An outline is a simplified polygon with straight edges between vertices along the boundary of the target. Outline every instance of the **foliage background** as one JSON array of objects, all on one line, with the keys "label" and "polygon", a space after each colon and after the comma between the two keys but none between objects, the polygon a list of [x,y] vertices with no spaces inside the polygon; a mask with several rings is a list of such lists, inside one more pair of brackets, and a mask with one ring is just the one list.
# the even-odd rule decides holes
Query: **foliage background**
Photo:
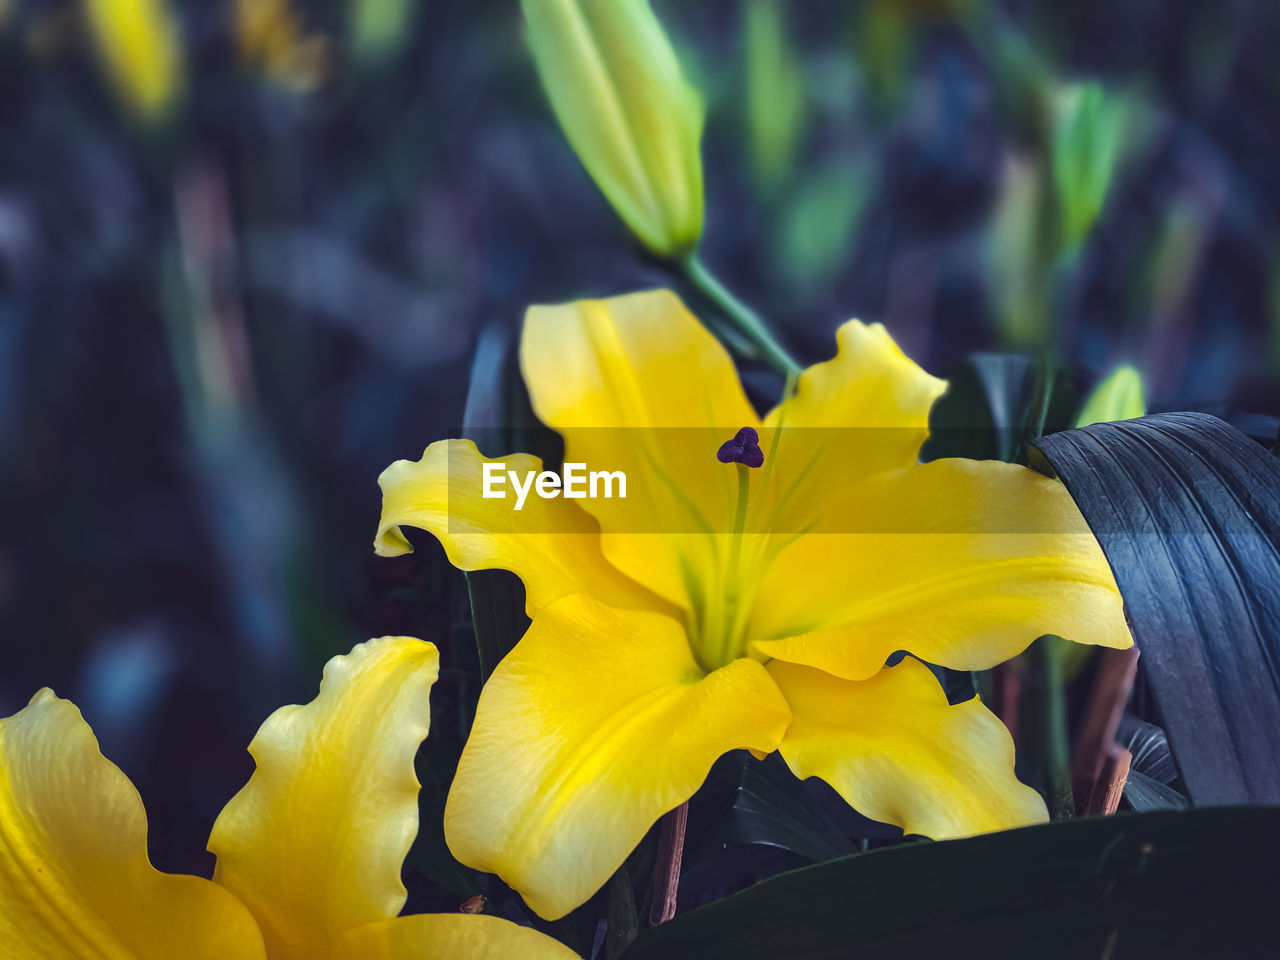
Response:
[{"label": "foliage background", "polygon": [[[323,660],[370,636],[405,632],[437,642],[445,659],[433,734],[446,756],[464,734],[476,676],[465,585],[432,544],[398,561],[372,557],[380,469],[459,429],[476,344],[510,339],[527,304],[671,283],[660,266],[642,258],[555,128],[524,47],[515,2],[406,3],[391,46],[371,55],[356,44],[352,17],[375,0],[289,4],[266,54],[245,56],[231,3],[178,2],[186,83],[167,122],[142,124],[111,95],[75,2],[9,0],[0,35],[0,716],[16,711],[44,684],[75,701],[146,799],[157,866],[208,873],[207,828],[252,768],[245,746],[270,709],[312,696]],[[1274,130],[1280,91],[1280,7],[1266,1],[1120,0],[1104,3],[889,0],[788,3],[775,31],[759,3],[654,3],[708,104],[706,261],[808,362],[830,355],[834,327],[849,316],[884,321],[910,355],[939,375],[970,352],[1051,342],[1084,391],[1117,362],[1136,362],[1147,378],[1153,408],[1278,414],[1280,142]],[[999,214],[1010,201],[1010,157],[1047,157],[1036,97],[1082,79],[1133,100],[1122,158],[1078,255],[1056,265],[1030,336],[1002,310],[1026,252],[999,240]],[[432,884],[416,885],[419,904],[457,903]],[[748,370],[762,392],[776,386],[765,371]]]}]

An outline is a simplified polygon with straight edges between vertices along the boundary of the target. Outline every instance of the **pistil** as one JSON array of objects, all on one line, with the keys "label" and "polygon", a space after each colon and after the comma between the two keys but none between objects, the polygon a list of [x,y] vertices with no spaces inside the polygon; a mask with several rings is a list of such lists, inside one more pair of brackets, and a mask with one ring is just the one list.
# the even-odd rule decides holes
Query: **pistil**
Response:
[{"label": "pistil", "polygon": [[737,657],[736,647],[745,619],[745,610],[739,608],[744,598],[740,583],[744,535],[750,502],[751,470],[763,466],[764,458],[757,433],[752,427],[743,427],[717,450],[717,458],[724,464],[735,464],[738,482],[732,537],[718,590],[708,591],[708,603],[702,623],[701,644],[708,661],[705,665],[712,670],[727,664]]}]

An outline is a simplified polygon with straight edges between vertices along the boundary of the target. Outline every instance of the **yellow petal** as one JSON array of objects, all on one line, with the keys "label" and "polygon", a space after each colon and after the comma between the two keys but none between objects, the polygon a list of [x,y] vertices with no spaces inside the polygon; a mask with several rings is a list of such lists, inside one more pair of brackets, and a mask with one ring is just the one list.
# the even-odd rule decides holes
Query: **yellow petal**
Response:
[{"label": "yellow petal", "polygon": [[847,528],[874,532],[809,535],[791,544],[771,566],[751,621],[754,653],[805,664],[854,681],[875,675],[890,654],[902,648],[934,664],[962,670],[986,669],[1019,653],[1039,635],[1056,634],[1076,642],[1123,648],[1132,643],[1124,618],[1122,600],[1104,556],[1063,486],[1027,468],[993,461],[943,460],[877,476],[848,490],[843,512]]},{"label": "yellow petal", "polygon": [[602,523],[605,555],[627,575],[647,585],[672,602],[691,606],[683,569],[702,572],[713,560],[715,545],[705,532],[728,533],[732,528],[737,471],[715,459],[718,448],[744,426],[760,426],[727,353],[671,291],[655,290],[606,299],[530,308],[526,316],[521,347],[521,366],[536,415],[566,438],[566,461],[586,463],[589,470],[623,471],[628,479],[627,499],[585,499],[582,505]]},{"label": "yellow petal", "polygon": [[343,935],[333,960],[579,960],[578,955],[558,941],[537,931],[494,916],[455,914],[451,915],[429,914],[402,917],[357,928]]},{"label": "yellow petal", "polygon": [[837,357],[813,366],[800,375],[795,394],[773,410],[766,419],[765,435],[781,428],[775,468],[779,490],[797,489],[789,503],[781,505],[774,528],[790,533],[802,527],[824,528],[823,512],[828,505],[828,492],[835,492],[867,476],[917,463],[921,445],[927,437],[929,410],[947,386],[907,358],[882,325],[850,320],[837,330]]},{"label": "yellow petal", "polygon": [[96,739],[73,703],[56,698],[47,688],[36,695],[24,710],[0,722],[0,955],[17,960],[79,960],[84,957],[137,960],[264,958],[262,938],[248,910],[227,891],[202,878],[164,874],[151,867],[146,850],[147,821],[141,798],[124,774],[101,755]]},{"label": "yellow petal", "polygon": [[445,833],[451,850],[464,864],[501,875],[543,918],[556,919],[587,900],[605,882],[661,815],[692,796],[719,755],[736,748],[775,749],[789,720],[786,706],[763,667],[754,660],[739,660],[706,676],[696,665],[680,625],[661,614],[613,609],[580,594],[559,601],[537,615],[528,633],[498,667],[481,693],[475,721],[445,807]]},{"label": "yellow petal", "polygon": [[451,564],[464,570],[499,568],[515,572],[525,583],[528,614],[569,593],[589,592],[610,604],[647,609],[662,603],[647,590],[624,576],[602,556],[598,523],[572,499],[543,499],[531,490],[519,511],[515,510],[516,496],[509,481],[502,485],[503,498],[484,498],[483,464],[495,463],[523,478],[530,471],[542,471],[541,460],[523,453],[495,459],[484,458],[469,439],[431,443],[420,461],[396,461],[378,479],[383,492],[382,515],[375,544],[377,554],[396,557],[413,549],[400,531],[401,524],[429,530],[443,544]]},{"label": "yellow petal", "polygon": [[896,666],[885,668],[871,679],[853,683],[807,667],[775,661],[767,667],[787,699],[794,717],[779,751],[798,778],[816,776],[830,783],[850,805],[868,817],[902,827],[905,832],[942,839],[1020,826],[1048,819],[1041,796],[1014,777],[1014,745],[1006,728],[976,698],[953,707],[927,666],[909,657]]},{"label": "yellow petal", "polygon": [[361,644],[326,665],[319,695],[308,704],[282,707],[267,719],[249,747],[258,767],[246,786],[227,804],[214,825],[208,848],[218,856],[215,879],[239,896],[258,918],[272,959],[321,957],[338,935],[349,928],[397,916],[407,896],[400,878],[401,864],[418,829],[418,810],[414,757],[429,728],[429,693],[439,666],[435,646],[407,637],[386,637]]}]

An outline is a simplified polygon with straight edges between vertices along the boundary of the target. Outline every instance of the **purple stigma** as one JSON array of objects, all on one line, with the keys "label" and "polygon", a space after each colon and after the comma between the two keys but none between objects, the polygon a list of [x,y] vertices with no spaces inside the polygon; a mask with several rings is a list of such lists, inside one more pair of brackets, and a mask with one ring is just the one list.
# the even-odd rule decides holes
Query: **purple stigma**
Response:
[{"label": "purple stigma", "polygon": [[758,468],[764,463],[764,455],[758,443],[758,435],[755,429],[748,426],[740,429],[734,437],[721,445],[717,453],[718,460],[723,463],[739,463],[751,468]]}]

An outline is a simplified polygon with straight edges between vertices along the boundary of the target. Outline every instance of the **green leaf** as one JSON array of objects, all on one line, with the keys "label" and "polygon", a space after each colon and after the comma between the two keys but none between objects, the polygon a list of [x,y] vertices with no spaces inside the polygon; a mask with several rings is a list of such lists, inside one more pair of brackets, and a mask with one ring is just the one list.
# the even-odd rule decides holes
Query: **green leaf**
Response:
[{"label": "green leaf", "polygon": [[624,956],[625,960],[665,960],[694,956],[702,960],[832,960],[936,957],[1039,958],[1179,956],[1263,956],[1274,950],[1272,911],[1274,865],[1280,853],[1280,809],[1231,808],[1121,815],[1059,822],[962,840],[905,845],[842,858],[781,875],[643,932]]},{"label": "green leaf", "polygon": [[[947,391],[934,405],[930,413],[930,435],[922,451],[925,460],[953,457],[976,459],[995,459],[1011,462],[1019,461],[1029,412],[1036,401],[1037,371],[1030,357],[1014,353],[974,353],[949,370]],[[1056,371],[1044,429],[1052,430],[1067,427],[1075,403],[1070,382],[1062,371]]]},{"label": "green leaf", "polygon": [[412,20],[420,6],[413,0],[351,0],[348,9],[350,38],[357,60],[365,63],[376,63],[384,61],[398,51],[412,32]]},{"label": "green leaf", "polygon": [[1067,251],[1078,249],[1100,215],[1118,163],[1128,114],[1125,101],[1111,95],[1097,82],[1068,85],[1060,91],[1055,129],[1052,140],[1052,166],[1064,233],[1063,244]]},{"label": "green leaf", "polygon": [[783,849],[816,862],[855,852],[855,844],[815,807],[806,788],[776,756],[762,761],[749,761],[740,768],[739,779],[728,814],[709,833],[702,846],[706,848],[725,848],[759,843]]},{"label": "green leaf", "polygon": [[778,253],[788,279],[797,288],[824,282],[848,261],[853,240],[871,192],[872,174],[864,161],[843,157],[838,161],[812,171],[802,178],[790,196],[781,228]]},{"label": "green leaf", "polygon": [[605,960],[617,960],[639,933],[639,921],[632,882],[628,872],[625,868],[616,871],[610,882],[605,947]]},{"label": "green leaf", "polygon": [[1125,601],[1144,671],[1189,795],[1196,804],[1280,802],[1280,536],[1280,464],[1267,450],[1217,418],[1198,413],[1172,413],[1062,432],[1037,441],[1040,469],[1059,475],[1102,546]]},{"label": "green leaf", "polygon": [[1189,806],[1189,799],[1173,788],[1145,774],[1131,769],[1127,777],[1124,788],[1124,796],[1133,810],[1140,812],[1158,810],[1183,809]]},{"label": "green leaf", "polygon": [[804,80],[799,58],[787,32],[784,5],[778,0],[751,0],[746,11],[745,30],[747,119],[753,171],[758,187],[766,194],[790,178],[794,167],[796,150],[804,131],[806,102]]},{"label": "green leaf", "polygon": [[1115,741],[1131,753],[1131,771],[1136,771],[1168,785],[1179,778],[1164,729],[1127,714],[1121,718]]},{"label": "green leaf", "polygon": [[416,871],[462,900],[478,892],[475,875],[456,860],[448,849],[443,832],[443,815],[446,792],[434,768],[428,750],[421,750],[415,760],[415,770],[421,785],[419,793],[419,831],[411,847],[406,863],[408,868]]}]

